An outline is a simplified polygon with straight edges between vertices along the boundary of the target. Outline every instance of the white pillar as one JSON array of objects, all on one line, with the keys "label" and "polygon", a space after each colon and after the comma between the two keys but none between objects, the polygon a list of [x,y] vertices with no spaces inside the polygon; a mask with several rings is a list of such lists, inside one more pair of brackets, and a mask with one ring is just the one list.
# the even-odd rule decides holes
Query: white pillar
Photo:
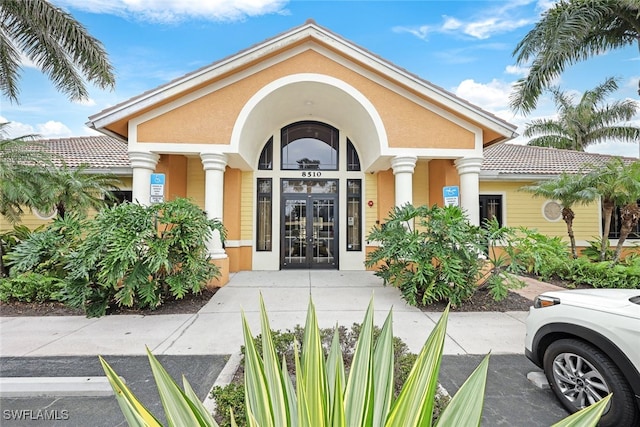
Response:
[{"label": "white pillar", "polygon": [[146,206],[150,205],[150,189],[151,183],[150,181],[151,175],[155,170],[158,161],[160,156],[157,154],[149,152],[131,151],[128,154],[133,171],[132,180],[132,201]]},{"label": "white pillar", "polygon": [[465,212],[470,223],[474,225],[480,225],[479,198],[479,175],[483,159],[481,158],[470,157],[456,160],[455,164],[457,168],[460,179],[460,199],[461,207]]},{"label": "white pillar", "polygon": [[[224,197],[224,173],[227,163],[227,158],[225,154],[217,153],[202,153],[200,154],[205,172],[205,211],[209,219],[214,219],[223,220]],[[212,259],[217,259],[226,258],[227,256],[222,244],[219,232],[215,231],[212,237],[208,244],[209,252]]]},{"label": "white pillar", "polygon": [[412,180],[415,167],[417,160],[417,156],[397,156],[391,160],[391,163],[395,177],[395,205],[398,206],[413,202],[413,197]]}]

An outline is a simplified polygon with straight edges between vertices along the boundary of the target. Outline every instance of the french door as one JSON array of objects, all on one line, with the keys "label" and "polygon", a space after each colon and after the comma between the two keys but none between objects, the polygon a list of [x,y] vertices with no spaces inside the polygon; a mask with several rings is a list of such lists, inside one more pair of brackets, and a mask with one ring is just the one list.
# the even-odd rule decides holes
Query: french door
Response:
[{"label": "french door", "polygon": [[283,180],[281,225],[281,268],[315,268],[338,269],[338,207],[337,180],[317,180],[313,181]]}]

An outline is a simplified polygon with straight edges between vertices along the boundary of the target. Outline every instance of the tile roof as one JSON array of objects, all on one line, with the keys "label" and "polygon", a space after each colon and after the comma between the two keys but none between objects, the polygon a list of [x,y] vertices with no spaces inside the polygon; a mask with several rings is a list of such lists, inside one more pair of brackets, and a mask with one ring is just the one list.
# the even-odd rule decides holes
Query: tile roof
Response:
[{"label": "tile roof", "polygon": [[[614,156],[607,155],[513,144],[498,144],[485,149],[482,167],[482,175],[489,175],[555,175],[563,172],[572,173],[577,173],[590,165],[601,166]],[[86,136],[68,138],[37,140],[45,147],[46,151],[59,156],[71,167],[76,167],[83,163],[88,163],[92,169],[125,168],[130,168],[130,162],[128,157],[126,144],[114,138],[107,136]],[[631,163],[639,159],[633,158],[623,158],[626,163]]]},{"label": "tile roof", "polygon": [[[484,160],[481,168],[483,175],[555,175],[563,172],[570,173],[578,173],[587,169],[604,165],[614,156],[608,155],[551,148],[512,144],[496,144],[484,150]],[[639,159],[633,158],[622,158],[627,163],[631,163]]]},{"label": "tile roof", "polygon": [[[106,136],[85,136],[83,137],[77,137],[53,139],[37,140],[37,143],[44,147],[45,151],[61,158],[71,168],[77,167],[84,163],[89,165],[91,169],[131,168],[127,150],[127,144],[116,139]],[[63,162],[54,158],[54,163],[59,165]]]}]

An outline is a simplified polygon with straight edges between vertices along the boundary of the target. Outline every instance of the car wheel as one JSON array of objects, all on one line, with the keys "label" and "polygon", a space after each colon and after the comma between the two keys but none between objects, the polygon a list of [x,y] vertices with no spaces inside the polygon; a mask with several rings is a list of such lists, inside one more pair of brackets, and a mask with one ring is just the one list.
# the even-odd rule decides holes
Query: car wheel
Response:
[{"label": "car wheel", "polygon": [[640,418],[633,398],[633,394],[627,382],[615,364],[604,354],[596,348],[582,341],[573,339],[564,339],[553,342],[547,349],[544,355],[543,362],[544,371],[551,388],[565,408],[573,413],[602,399],[613,392],[612,399],[602,416],[598,425],[602,427],[615,426],[636,426]]}]

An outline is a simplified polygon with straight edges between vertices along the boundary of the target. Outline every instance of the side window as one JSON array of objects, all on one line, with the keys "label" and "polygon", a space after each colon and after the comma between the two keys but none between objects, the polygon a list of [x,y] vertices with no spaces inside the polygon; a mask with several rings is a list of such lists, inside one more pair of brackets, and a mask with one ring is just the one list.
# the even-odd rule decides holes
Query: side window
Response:
[{"label": "side window", "polygon": [[502,195],[479,195],[480,213],[480,224],[484,224],[488,220],[495,218],[500,226],[503,226],[503,221],[502,214],[503,208]]},{"label": "side window", "polygon": [[258,166],[258,170],[273,170],[273,137],[271,137],[266,144],[263,149],[260,156]]},{"label": "side window", "polygon": [[272,251],[272,180],[269,178],[261,178],[257,180],[257,215],[256,246],[257,251]]},{"label": "side window", "polygon": [[361,223],[362,207],[362,189],[361,180],[357,179],[349,179],[347,182],[347,251],[361,251],[362,249]]},{"label": "side window", "polygon": [[351,141],[347,138],[347,171],[360,171],[361,167],[359,157],[357,152]]},{"label": "side window", "polygon": [[[622,223],[620,212],[620,208],[616,207],[615,211],[613,213],[611,220],[610,230],[608,238],[611,239],[618,239],[620,236],[620,231]],[[640,223],[637,223],[631,231],[627,238],[628,239],[640,239]],[[603,228],[604,226],[604,215],[602,215],[603,219]],[[640,201],[638,201],[639,206],[640,205]]]}]

